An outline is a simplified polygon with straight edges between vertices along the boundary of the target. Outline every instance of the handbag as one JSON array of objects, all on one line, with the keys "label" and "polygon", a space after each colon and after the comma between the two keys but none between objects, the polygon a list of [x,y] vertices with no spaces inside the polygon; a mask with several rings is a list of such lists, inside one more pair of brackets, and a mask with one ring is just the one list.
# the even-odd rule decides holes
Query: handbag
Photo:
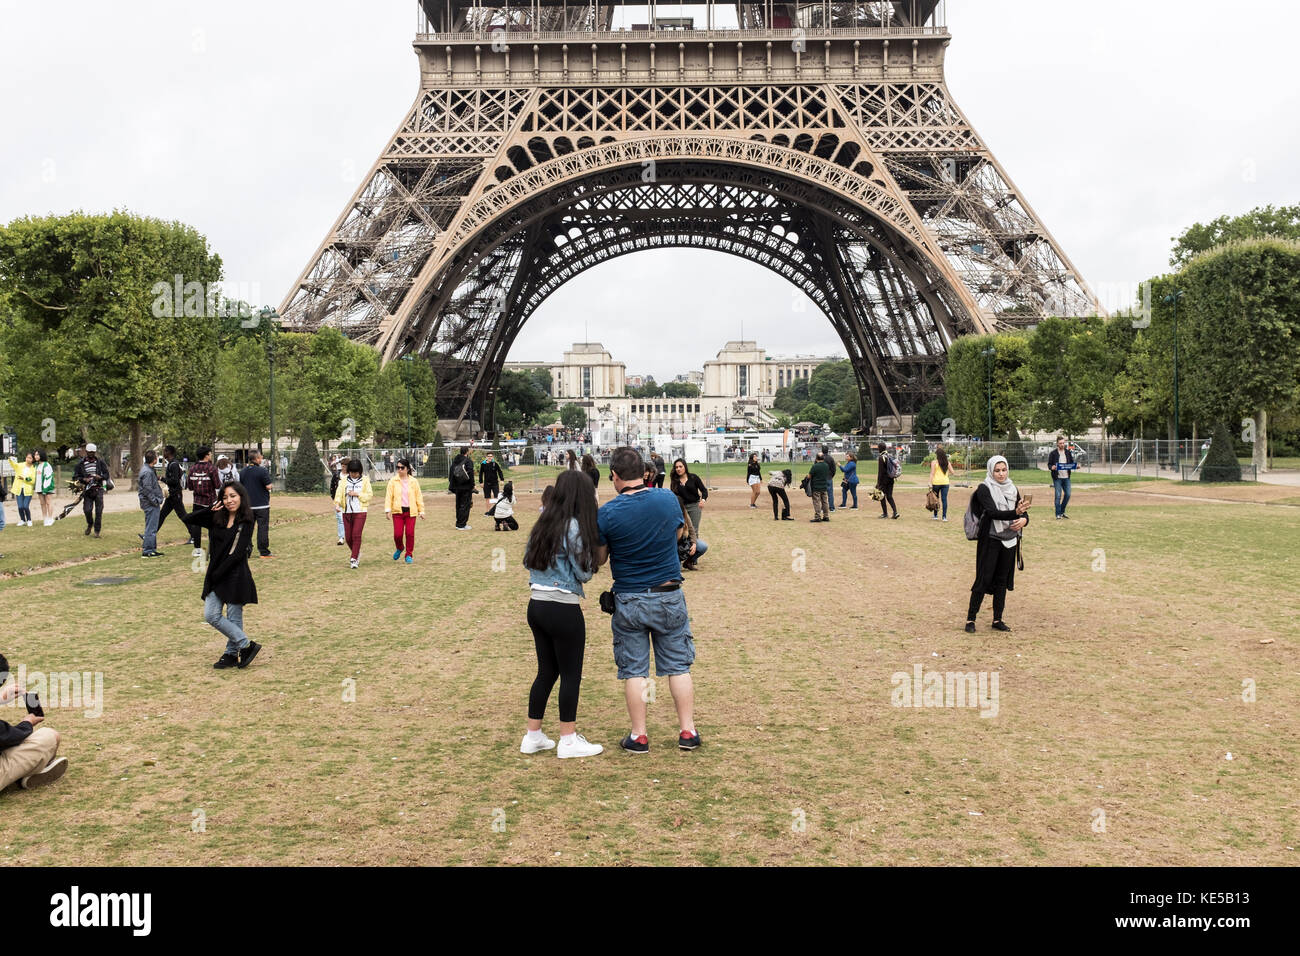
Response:
[{"label": "handbag", "polygon": [[940,499],[933,489],[927,490],[925,510],[937,514],[940,507]]}]

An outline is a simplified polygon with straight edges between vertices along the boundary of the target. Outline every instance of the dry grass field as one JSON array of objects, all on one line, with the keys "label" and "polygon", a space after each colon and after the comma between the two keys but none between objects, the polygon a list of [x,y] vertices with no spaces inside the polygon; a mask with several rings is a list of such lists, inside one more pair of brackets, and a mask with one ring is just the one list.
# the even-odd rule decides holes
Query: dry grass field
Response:
[{"label": "dry grass field", "polygon": [[[46,710],[73,767],[53,788],[4,794],[4,863],[93,865],[364,864],[1139,864],[1297,864],[1300,816],[1295,784],[1300,766],[1300,508],[1171,486],[1078,482],[1069,522],[1052,521],[1050,488],[1042,484],[1007,619],[1014,633],[992,633],[986,606],[977,635],[962,632],[975,548],[961,533],[966,493],[954,491],[950,523],[928,521],[916,482],[901,491],[902,520],[878,521],[870,501],[814,527],[807,498],[794,494],[797,523],[773,523],[765,494],[752,511],[741,478],[726,476],[706,507],[701,533],[711,550],[685,584],[696,638],[697,723],[705,745],[693,754],[676,750],[673,707],[662,679],[650,709],[651,754],[632,758],[616,748],[628,725],[610,651],[609,623],[595,602],[607,571],[587,589],[588,646],[578,729],[607,748],[600,757],[567,761],[518,753],[534,662],[522,554],[537,498],[520,498],[521,532],[498,535],[477,507],[469,534],[452,530],[452,498],[429,492],[432,515],[419,525],[414,566],[391,561],[391,529],[373,505],[360,570],[350,572],[325,498],[276,498],[271,558],[253,564],[262,602],[246,611],[246,630],[267,648],[249,670],[213,671],[223,640],[201,620],[200,578],[174,524],[163,530],[164,559],[143,562],[136,553],[139,512],[108,515],[103,540],[83,538],[79,513],[55,526],[0,532],[0,601],[10,620],[2,650],[27,672],[103,672],[102,715],[63,705]],[[895,675],[915,668],[997,676],[996,714],[985,707],[894,707]],[[554,696],[544,728],[556,736]]]}]

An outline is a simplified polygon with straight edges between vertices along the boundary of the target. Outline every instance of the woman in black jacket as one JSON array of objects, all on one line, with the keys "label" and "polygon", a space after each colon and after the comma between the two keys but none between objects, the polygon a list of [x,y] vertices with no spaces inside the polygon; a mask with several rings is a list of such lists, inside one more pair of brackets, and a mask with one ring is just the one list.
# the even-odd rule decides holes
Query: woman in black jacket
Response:
[{"label": "woman in black jacket", "polygon": [[[581,460],[581,470],[589,476],[593,482],[593,486],[598,487],[600,479],[600,471],[591,454],[584,454]],[[597,492],[597,499],[600,497]]]},{"label": "woman in black jacket", "polygon": [[243,630],[243,607],[258,601],[256,588],[248,564],[255,524],[244,486],[238,482],[226,482],[212,508],[192,511],[185,519],[192,529],[209,528],[211,549],[203,585],[204,619],[227,638],[226,651],[214,665],[215,669],[246,668],[261,649],[261,645],[249,639]]},{"label": "woman in black jacket", "polygon": [[701,502],[708,499],[708,491],[703,482],[697,475],[690,473],[687,465],[681,457],[674,461],[670,482],[670,488],[682,501],[697,533],[700,527],[701,509]]},{"label": "woman in black jacket", "polygon": [[993,595],[994,630],[1005,631],[1012,630],[1002,621],[1007,592],[1014,589],[1014,580],[1021,533],[1028,522],[1028,505],[1010,479],[1008,461],[1000,455],[989,459],[987,467],[988,475],[972,496],[971,509],[973,516],[980,522],[976,556],[976,578],[973,585],[965,630],[974,634],[976,617],[985,594]]},{"label": "woman in black jacket", "polygon": [[748,459],[746,480],[751,492],[750,508],[757,508],[757,501],[762,489],[762,471],[758,453],[751,453]]}]

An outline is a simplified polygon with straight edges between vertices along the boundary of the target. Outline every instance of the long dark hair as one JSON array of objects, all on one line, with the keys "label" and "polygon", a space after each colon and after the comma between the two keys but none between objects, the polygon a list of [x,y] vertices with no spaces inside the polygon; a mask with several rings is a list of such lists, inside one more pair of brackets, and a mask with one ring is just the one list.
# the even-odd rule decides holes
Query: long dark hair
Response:
[{"label": "long dark hair", "polygon": [[567,465],[569,470],[577,470],[579,466],[577,457],[575,453],[572,449],[569,449],[567,453]]},{"label": "long dark hair", "polygon": [[584,454],[581,460],[581,469],[585,472],[599,471],[592,455],[588,453],[589,454]]},{"label": "long dark hair", "polygon": [[33,451],[34,458],[37,463],[48,463],[48,456],[45,450],[38,448]]},{"label": "long dark hair", "polygon": [[936,457],[940,470],[946,475],[949,471],[949,460],[947,454],[941,444],[936,451]]},{"label": "long dark hair", "polygon": [[254,520],[249,502],[248,493],[244,485],[238,481],[227,481],[222,485],[217,497],[217,501],[222,502],[222,514],[227,514],[224,503],[224,493],[227,488],[233,488],[240,497],[240,507],[235,513],[236,524],[247,522],[251,524]]},{"label": "long dark hair", "polygon": [[575,471],[565,471],[559,475],[554,486],[554,492],[532,529],[525,552],[524,566],[531,570],[545,571],[554,564],[559,554],[564,551],[572,520],[577,519],[580,541],[580,552],[569,556],[579,568],[593,573],[597,570],[594,548],[598,540],[597,511],[590,479],[586,474]]},{"label": "long dark hair", "polygon": [[[674,490],[683,485],[690,479],[691,473],[688,465],[683,458],[676,458],[671,469],[670,486]],[[677,463],[682,463],[685,474],[679,478],[676,468]]]}]

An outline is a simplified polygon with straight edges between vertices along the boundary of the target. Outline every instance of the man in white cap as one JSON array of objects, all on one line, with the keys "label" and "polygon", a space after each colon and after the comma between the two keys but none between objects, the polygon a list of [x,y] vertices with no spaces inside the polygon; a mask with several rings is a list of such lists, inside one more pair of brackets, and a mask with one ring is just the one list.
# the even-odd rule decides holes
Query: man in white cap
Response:
[{"label": "man in white cap", "polygon": [[93,532],[96,538],[100,538],[104,503],[103,492],[111,486],[107,462],[97,457],[97,446],[93,443],[88,443],[85,448],[86,456],[80,459],[74,470],[74,479],[80,480],[86,489],[83,498],[83,510],[86,520],[86,528],[84,534],[88,536]]}]

